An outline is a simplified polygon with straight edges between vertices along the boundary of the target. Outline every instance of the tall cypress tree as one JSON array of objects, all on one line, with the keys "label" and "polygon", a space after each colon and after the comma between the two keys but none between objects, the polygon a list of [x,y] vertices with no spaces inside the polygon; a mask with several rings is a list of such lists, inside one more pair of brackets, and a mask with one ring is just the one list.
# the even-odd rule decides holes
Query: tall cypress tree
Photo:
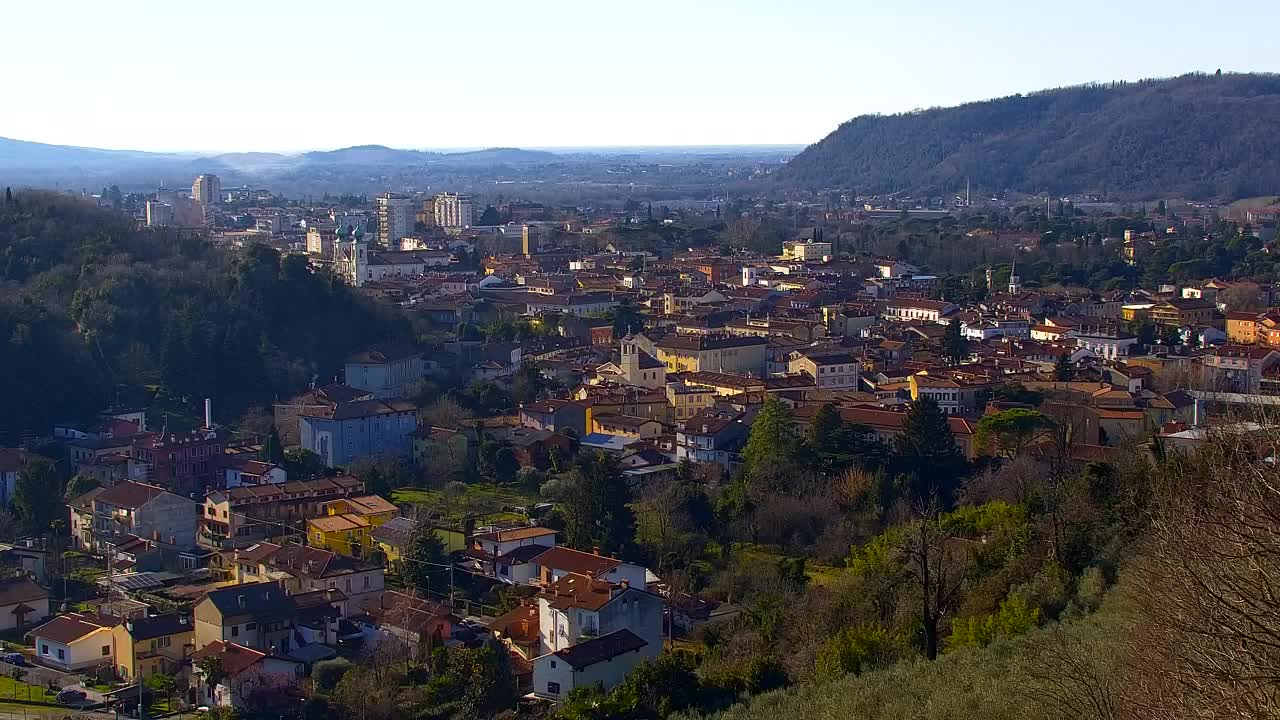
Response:
[{"label": "tall cypress tree", "polygon": [[926,395],[913,402],[906,415],[902,433],[895,441],[894,470],[907,488],[912,502],[926,502],[935,494],[943,507],[950,507],[954,500],[954,493],[967,467],[966,460],[956,445],[950,430],[948,419],[934,400]]}]

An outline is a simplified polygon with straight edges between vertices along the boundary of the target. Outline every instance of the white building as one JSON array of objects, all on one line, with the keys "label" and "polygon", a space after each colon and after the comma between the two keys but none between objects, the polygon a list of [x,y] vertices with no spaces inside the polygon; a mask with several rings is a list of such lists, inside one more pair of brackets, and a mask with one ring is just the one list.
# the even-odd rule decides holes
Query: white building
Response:
[{"label": "white building", "polygon": [[378,240],[382,247],[389,248],[399,247],[400,239],[412,233],[414,220],[414,214],[411,203],[411,199],[406,196],[388,192],[377,198]]},{"label": "white building", "polygon": [[886,304],[885,313],[886,317],[898,320],[919,320],[936,323],[941,321],[944,317],[955,310],[956,306],[948,302],[942,301],[906,299],[902,300],[891,300]]},{"label": "white building", "polygon": [[1078,347],[1086,349],[1099,357],[1111,360],[1115,360],[1130,353],[1130,348],[1137,343],[1137,338],[1133,335],[1121,332],[1104,334],[1084,333],[1076,335],[1075,339]]},{"label": "white building", "polygon": [[379,280],[387,277],[410,276],[425,274],[429,268],[447,267],[451,261],[451,255],[448,251],[434,250],[410,250],[408,251],[376,251],[368,254],[368,259],[366,280]]},{"label": "white building", "polygon": [[441,227],[448,228],[464,228],[473,225],[473,207],[471,198],[466,195],[445,192],[437,194],[434,199],[434,215],[436,224]]},{"label": "white building", "polygon": [[606,691],[620,684],[629,672],[645,660],[657,655],[650,645],[629,630],[624,629],[590,639],[566,649],[541,656],[533,659],[534,695],[554,701],[563,700],[574,688],[598,686]]},{"label": "white building", "polygon": [[833,244],[829,242],[824,242],[809,240],[791,241],[783,243],[783,255],[784,259],[806,262],[822,262],[831,259],[833,255]]},{"label": "white building", "polygon": [[370,350],[353,355],[346,360],[344,367],[344,379],[347,386],[372,393],[374,397],[382,399],[408,397],[424,377],[426,369],[421,352],[382,350]]}]

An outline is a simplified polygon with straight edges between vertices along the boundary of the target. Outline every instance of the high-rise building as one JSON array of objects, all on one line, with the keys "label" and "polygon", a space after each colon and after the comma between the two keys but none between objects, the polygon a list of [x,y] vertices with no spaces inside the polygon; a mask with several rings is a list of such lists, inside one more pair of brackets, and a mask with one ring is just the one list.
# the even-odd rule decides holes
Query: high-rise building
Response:
[{"label": "high-rise building", "polygon": [[221,203],[221,185],[220,180],[215,174],[201,174],[195,178],[192,187],[191,198],[203,206]]},{"label": "high-rise building", "polygon": [[436,225],[446,228],[462,228],[472,226],[473,218],[473,207],[470,197],[456,193],[440,193],[435,196],[435,211]]},{"label": "high-rise building", "polygon": [[411,207],[411,200],[406,196],[388,192],[377,198],[378,241],[383,247],[389,249],[395,249],[399,247],[401,238],[411,235],[413,228],[413,211]]},{"label": "high-rise building", "polygon": [[175,214],[173,206],[158,200],[148,200],[146,203],[146,223],[148,227],[157,227],[175,225]]}]

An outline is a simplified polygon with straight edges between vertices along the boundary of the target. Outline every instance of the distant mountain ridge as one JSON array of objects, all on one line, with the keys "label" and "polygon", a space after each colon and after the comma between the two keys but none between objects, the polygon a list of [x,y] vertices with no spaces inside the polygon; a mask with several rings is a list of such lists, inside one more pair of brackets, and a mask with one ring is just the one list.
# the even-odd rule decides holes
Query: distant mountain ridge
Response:
[{"label": "distant mountain ridge", "polygon": [[429,163],[474,167],[492,165],[555,162],[560,156],[553,152],[506,148],[453,152],[439,152],[396,149],[380,145],[365,145],[295,154],[260,152],[227,153],[202,157],[190,154],[101,149],[30,142],[0,137],[0,170],[9,169],[52,171],[69,169],[100,170],[154,166],[159,170],[216,171],[220,166],[247,173],[297,169],[308,165],[321,166],[411,166]]},{"label": "distant mountain ridge", "polygon": [[1191,197],[1243,197],[1280,192],[1280,74],[1192,75],[1167,79],[1064,88],[890,116],[871,115],[854,118],[792,159],[776,176],[781,184],[816,189],[852,189],[859,192],[963,193],[968,177],[976,190],[1103,194],[1130,198],[1176,195]]}]

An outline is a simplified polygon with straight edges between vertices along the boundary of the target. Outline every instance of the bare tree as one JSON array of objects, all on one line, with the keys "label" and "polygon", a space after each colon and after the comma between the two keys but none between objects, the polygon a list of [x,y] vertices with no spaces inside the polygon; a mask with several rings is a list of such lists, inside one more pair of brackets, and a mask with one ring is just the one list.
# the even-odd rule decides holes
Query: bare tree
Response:
[{"label": "bare tree", "polygon": [[1151,531],[1141,559],[1131,571],[1132,597],[1141,619],[1129,642],[1133,667],[1123,699],[1126,711],[1134,717],[1273,718],[1280,715],[1280,474],[1274,462],[1280,455],[1280,431],[1269,428],[1257,431],[1215,432],[1194,457],[1170,456],[1158,473]]}]

